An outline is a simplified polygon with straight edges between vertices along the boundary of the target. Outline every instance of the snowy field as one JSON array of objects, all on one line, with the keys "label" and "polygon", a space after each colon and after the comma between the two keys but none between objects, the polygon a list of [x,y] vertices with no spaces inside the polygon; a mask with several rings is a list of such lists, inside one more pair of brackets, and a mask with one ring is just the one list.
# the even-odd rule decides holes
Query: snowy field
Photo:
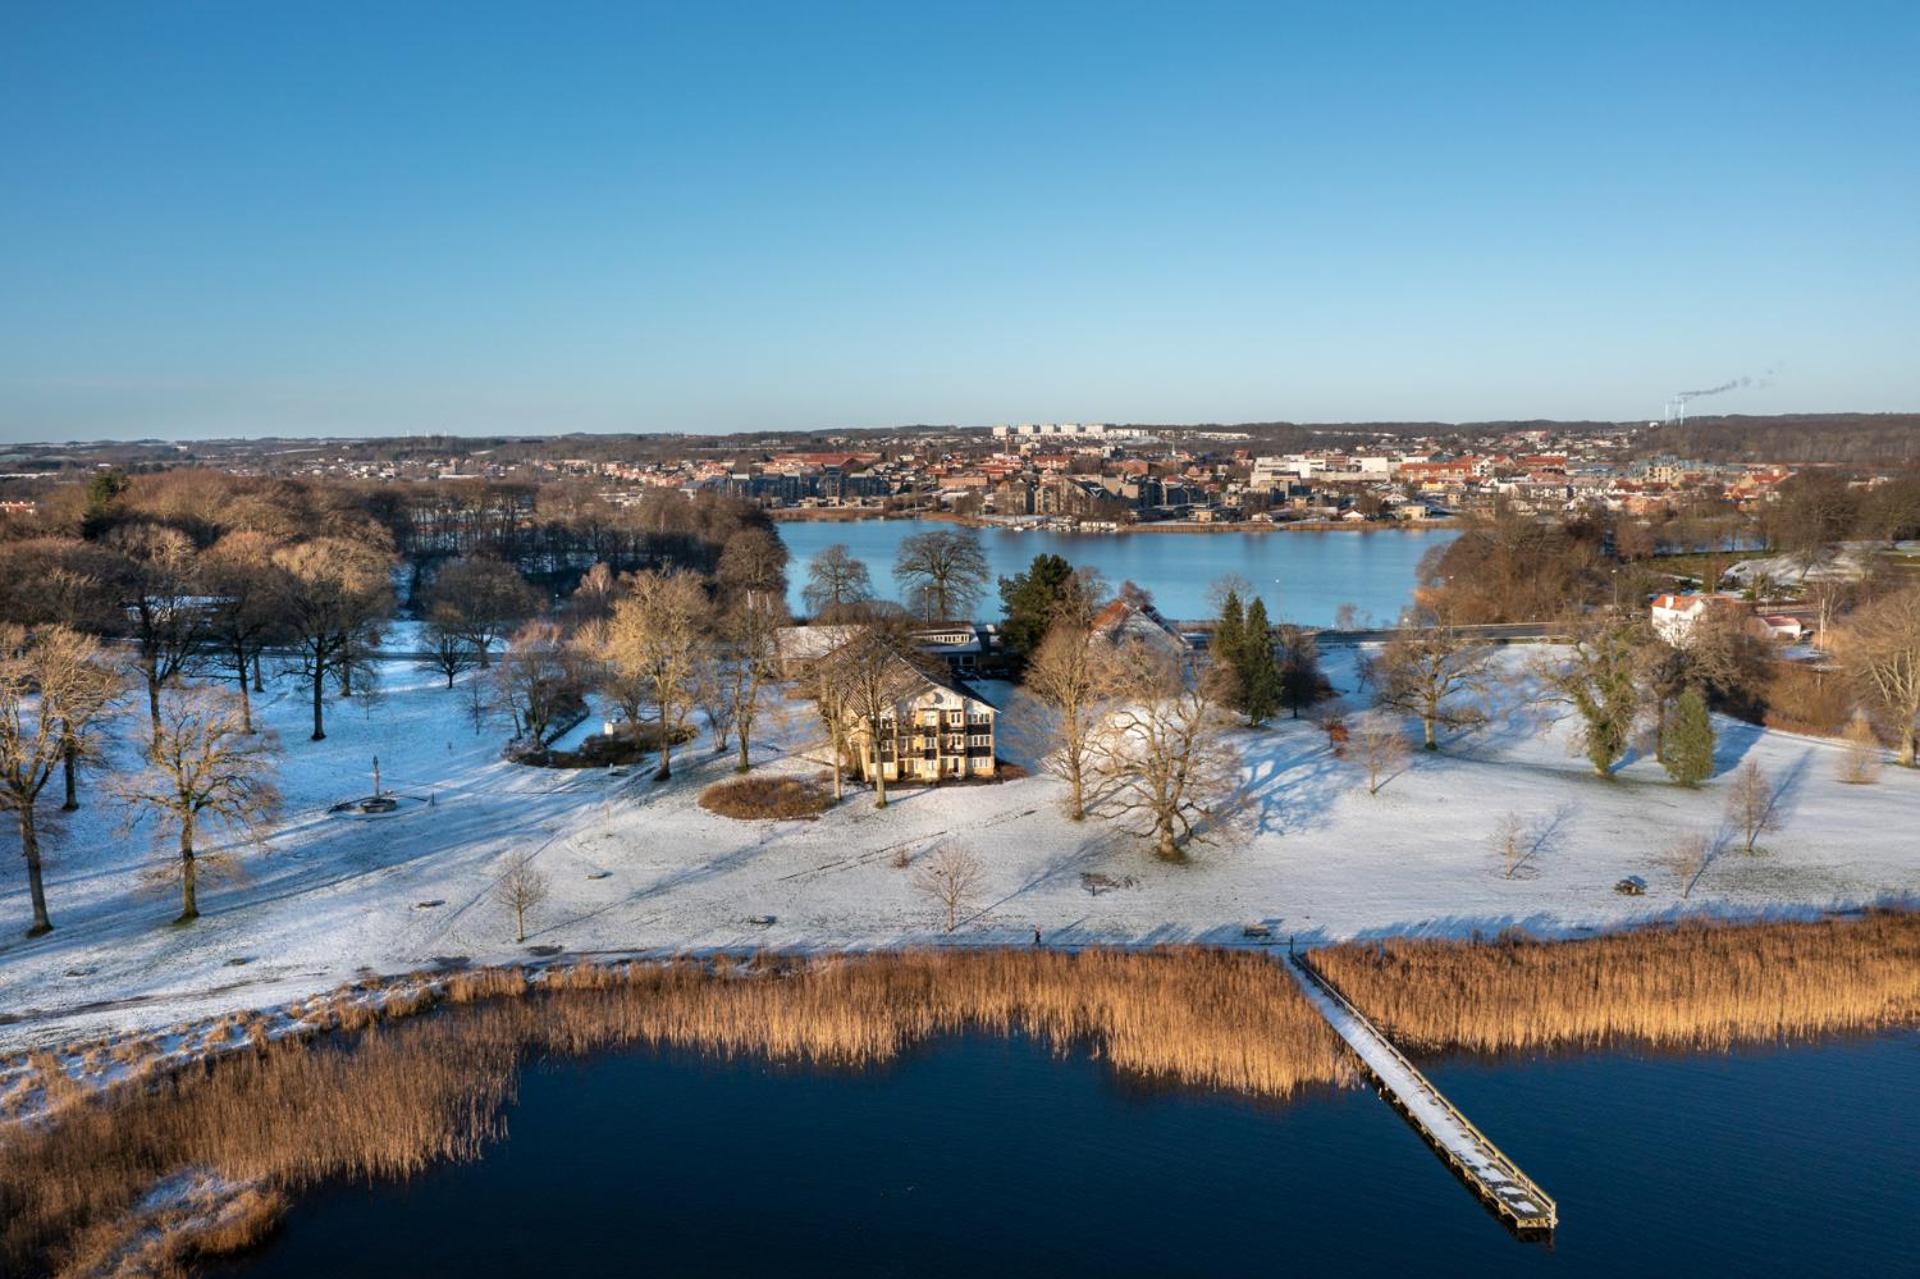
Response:
[{"label": "snowy field", "polygon": [[[0,900],[0,1050],[275,1005],[365,974],[526,959],[531,952],[593,957],[719,949],[877,947],[911,943],[1029,944],[1037,927],[1049,944],[1247,943],[1246,925],[1266,923],[1275,945],[1399,933],[1464,935],[1514,926],[1553,935],[1696,912],[1738,914],[1800,912],[1920,896],[1920,774],[1890,768],[1877,786],[1840,785],[1834,745],[1721,720],[1717,778],[1697,792],[1673,788],[1653,760],[1634,756],[1611,783],[1594,779],[1569,748],[1570,732],[1525,708],[1524,650],[1506,653],[1507,684],[1490,726],[1423,755],[1371,797],[1358,766],[1335,758],[1315,724],[1292,720],[1245,740],[1252,829],[1236,846],[1198,850],[1190,865],[1158,864],[1140,842],[1097,820],[1076,826],[1059,815],[1060,785],[1042,775],[996,784],[897,790],[885,812],[861,789],[818,821],[742,823],[709,815],[694,800],[733,763],[689,743],[671,781],[513,766],[499,760],[500,725],[475,733],[462,691],[404,663],[388,664],[381,698],[330,707],[327,741],[308,743],[300,689],[283,681],[260,699],[260,717],[283,733],[285,815],[266,852],[245,857],[246,878],[203,889],[199,922],[176,930],[176,892],[142,886],[150,834],[127,830],[93,777],[71,818],[45,803],[53,935],[27,942],[25,874],[10,856]],[[1662,856],[1678,836],[1720,827],[1728,772],[1751,757],[1781,783],[1783,830],[1763,837],[1761,853],[1723,852],[1683,903],[1681,878]],[[977,911],[949,938],[897,855],[917,861],[944,843],[975,851],[987,870]],[[510,860],[531,852],[553,886],[522,947],[489,888]],[[757,765],[775,773],[814,774],[811,715],[799,704],[756,748]],[[1488,845],[1493,827],[1510,811],[1530,823],[1530,856],[1511,879]],[[331,805],[368,794],[374,754],[403,807],[386,817],[329,814]],[[1002,755],[1032,762],[1017,705],[1002,735]],[[1617,896],[1612,885],[1629,874],[1647,881],[1646,897]],[[1334,685],[1351,686],[1351,654],[1330,655]]]}]

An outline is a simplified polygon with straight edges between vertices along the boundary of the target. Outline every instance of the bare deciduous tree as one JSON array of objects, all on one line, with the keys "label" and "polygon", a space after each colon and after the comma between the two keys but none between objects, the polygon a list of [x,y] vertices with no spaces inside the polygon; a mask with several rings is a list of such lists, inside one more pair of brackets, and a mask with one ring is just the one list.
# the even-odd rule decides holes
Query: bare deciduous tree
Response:
[{"label": "bare deciduous tree", "polygon": [[787,549],[777,534],[768,528],[746,527],[728,537],[717,565],[716,578],[723,595],[730,604],[769,605],[784,600],[787,588],[786,569],[789,557]]},{"label": "bare deciduous tree", "polygon": [[663,574],[645,570],[627,578],[628,594],[617,603],[608,630],[608,653],[621,675],[641,682],[658,716],[659,764],[654,777],[660,781],[671,777],[671,746],[692,695],[700,648],[707,634],[710,612],[705,588],[696,576],[686,573]]},{"label": "bare deciduous tree", "polygon": [[514,915],[516,945],[525,941],[525,920],[528,913],[536,910],[549,898],[550,886],[546,876],[535,867],[531,854],[515,859],[496,882],[493,891],[495,901]]},{"label": "bare deciduous tree", "polygon": [[1719,849],[1720,841],[1698,832],[1680,834],[1664,850],[1663,861],[1683,885],[1683,899],[1690,898],[1691,892],[1712,863]]},{"label": "bare deciduous tree", "polygon": [[829,677],[838,685],[840,703],[863,744],[860,749],[862,771],[875,789],[875,808],[887,807],[885,767],[891,757],[898,763],[894,745],[903,698],[920,684],[922,655],[903,619],[881,616],[858,625],[823,666]]},{"label": "bare deciduous tree", "polygon": [[420,665],[445,676],[448,689],[452,689],[459,674],[480,664],[480,655],[473,646],[464,622],[445,605],[435,604],[429,610],[421,634],[425,652]]},{"label": "bare deciduous tree", "polygon": [[1028,663],[1024,685],[1049,710],[1051,745],[1043,766],[1068,784],[1067,807],[1071,820],[1080,821],[1106,797],[1107,788],[1097,767],[1099,736],[1106,719],[1115,670],[1111,645],[1094,637],[1084,624],[1061,620],[1050,627]]},{"label": "bare deciduous tree", "polygon": [[1744,852],[1754,853],[1760,835],[1779,830],[1778,792],[1770,779],[1754,760],[1749,759],[1736,773],[1728,791],[1726,810],[1729,823],[1743,840]]},{"label": "bare deciduous tree", "polygon": [[968,617],[990,581],[990,570],[978,536],[969,529],[938,529],[904,538],[895,556],[894,577],[903,586],[908,606],[925,620],[961,620]]},{"label": "bare deciduous tree", "polygon": [[543,600],[513,565],[487,556],[470,556],[453,560],[440,569],[427,596],[428,615],[435,625],[458,636],[483,669],[490,665],[492,645],[505,639],[515,625],[539,611]]},{"label": "bare deciduous tree", "polygon": [[0,809],[14,812],[28,877],[33,919],[27,936],[39,936],[52,929],[44,891],[42,859],[34,811],[39,795],[73,743],[85,740],[88,726],[109,707],[118,683],[94,639],[59,625],[31,630],[17,625],[0,623]]},{"label": "bare deciduous tree", "polygon": [[1404,764],[1410,752],[1408,744],[1399,722],[1392,716],[1375,712],[1358,717],[1349,738],[1353,749],[1368,777],[1370,795],[1377,794],[1383,783]]},{"label": "bare deciduous tree", "polygon": [[844,797],[844,773],[849,748],[848,731],[849,720],[848,693],[835,653],[827,653],[810,660],[800,669],[796,683],[799,692],[814,705],[829,752],[834,796],[836,802]]},{"label": "bare deciduous tree", "polygon": [[736,771],[744,773],[751,769],[751,738],[755,724],[761,719],[767,689],[776,682],[778,674],[778,634],[787,617],[780,595],[757,590],[738,594],[717,620],[717,643],[708,662],[708,675],[718,694],[715,705],[708,708],[710,718],[717,708],[730,723],[740,751]]},{"label": "bare deciduous tree", "polygon": [[1844,746],[1837,768],[1839,780],[1847,784],[1862,785],[1873,784],[1879,780],[1883,763],[1882,747],[1870,719],[1864,712],[1856,711],[1850,720],[1844,733]]},{"label": "bare deciduous tree", "polygon": [[1843,662],[1863,697],[1891,731],[1899,764],[1916,767],[1916,728],[1920,721],[1920,586],[1912,586],[1886,596],[1860,609],[1842,632],[1839,646]]},{"label": "bare deciduous tree", "polygon": [[249,729],[235,694],[205,686],[176,690],[163,701],[161,735],[149,753],[147,770],[116,782],[116,791],[135,812],[152,811],[161,829],[177,833],[177,856],[163,862],[165,877],[179,879],[183,906],[175,924],[187,924],[198,918],[197,887],[202,871],[220,868],[224,859],[212,857],[196,845],[197,836],[205,828],[225,829],[257,842],[279,809],[279,795],[271,780],[278,745],[272,734],[254,734]]},{"label": "bare deciduous tree", "polygon": [[1115,650],[1115,707],[1099,735],[1097,769],[1110,794],[1101,806],[1135,834],[1151,839],[1156,856],[1179,861],[1192,843],[1212,843],[1231,824],[1243,798],[1240,757],[1229,736],[1235,722],[1231,713],[1211,700],[1172,656],[1146,644],[1124,643]]},{"label": "bare deciduous tree", "polygon": [[808,583],[803,590],[803,600],[814,621],[839,621],[846,610],[859,607],[872,599],[874,595],[870,572],[866,564],[853,556],[846,545],[836,543],[825,548],[812,558],[808,566]]},{"label": "bare deciduous tree", "polygon": [[943,915],[945,931],[954,931],[962,914],[968,910],[984,876],[984,868],[971,852],[952,846],[942,846],[929,857],[915,877],[914,886],[921,893],[936,902]]},{"label": "bare deciduous tree", "polygon": [[157,742],[160,731],[160,690],[177,680],[202,646],[209,616],[198,587],[198,557],[191,539],[176,529],[159,524],[137,523],[115,528],[106,539],[120,557],[118,583],[135,647],[134,664],[146,685],[152,737]]},{"label": "bare deciduous tree", "polygon": [[202,575],[213,602],[207,622],[206,655],[208,667],[232,678],[241,702],[242,715],[248,731],[252,731],[250,679],[257,678],[263,653],[283,629],[282,614],[289,585],[283,571],[273,562],[278,543],[266,533],[242,530],[227,534],[204,553],[201,560]]},{"label": "bare deciduous tree", "polygon": [[1376,684],[1375,704],[1421,719],[1425,750],[1437,749],[1437,727],[1453,730],[1477,727],[1487,719],[1480,707],[1465,699],[1483,694],[1492,651],[1488,646],[1470,641],[1453,627],[1437,626],[1399,631],[1384,647],[1372,666],[1371,675]]},{"label": "bare deciduous tree", "polygon": [[514,715],[516,734],[533,752],[543,751],[549,730],[566,710],[577,705],[583,691],[584,681],[577,654],[555,623],[538,621],[527,623],[517,630],[492,675],[500,703]]},{"label": "bare deciduous tree", "polygon": [[288,575],[283,615],[298,655],[289,669],[309,681],[313,724],[312,740],[324,740],[324,704],[326,679],[348,673],[378,641],[378,626],[392,605],[388,550],[365,541],[339,538],[320,538],[276,550],[272,561]]},{"label": "bare deciduous tree", "polygon": [[1511,879],[1529,852],[1530,841],[1527,823],[1520,814],[1510,811],[1502,814],[1489,838],[1489,847],[1501,861],[1504,878]]}]

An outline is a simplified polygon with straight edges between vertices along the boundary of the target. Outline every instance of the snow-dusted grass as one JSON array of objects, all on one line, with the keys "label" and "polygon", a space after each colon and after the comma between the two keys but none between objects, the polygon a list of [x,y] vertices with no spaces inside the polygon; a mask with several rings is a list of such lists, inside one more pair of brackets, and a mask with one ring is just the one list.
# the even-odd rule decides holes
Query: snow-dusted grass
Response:
[{"label": "snow-dusted grass", "polygon": [[[1595,780],[1569,748],[1570,730],[1521,708],[1525,652],[1507,653],[1505,701],[1485,730],[1421,754],[1371,798],[1357,763],[1336,759],[1315,724],[1288,720],[1244,739],[1252,802],[1249,837],[1177,867],[1156,862],[1137,841],[1098,821],[1075,826],[1059,814],[1060,785],[1041,773],[1000,784],[898,789],[883,812],[861,788],[814,822],[736,822],[701,810],[699,791],[732,773],[733,756],[710,757],[703,739],[677,751],[673,778],[528,768],[499,760],[500,727],[478,736],[465,717],[466,696],[429,673],[390,663],[375,703],[332,706],[326,742],[307,742],[300,690],[283,682],[260,698],[259,716],[282,732],[287,815],[266,856],[247,857],[247,882],[204,888],[200,922],[170,929],[173,901],[140,889],[147,836],[119,834],[119,817],[90,777],[82,812],[63,819],[46,806],[54,934],[28,943],[25,881],[12,857],[0,890],[0,1050],[168,1025],[237,1008],[271,1008],[359,976],[527,958],[489,889],[510,860],[530,854],[552,884],[551,900],[529,923],[528,945],[592,957],[689,951],[1029,943],[1036,928],[1055,945],[1243,942],[1246,925],[1263,922],[1277,944],[1397,934],[1464,935],[1518,926],[1549,936],[1700,911],[1736,914],[1801,913],[1920,894],[1920,775],[1892,769],[1876,787],[1841,786],[1833,768],[1840,746],[1721,720],[1716,779],[1696,792],[1671,787],[1653,760],[1633,757],[1612,781]],[[1727,774],[1750,757],[1781,782],[1783,827],[1754,855],[1722,853],[1686,899],[1664,853],[1679,835],[1720,826]],[[971,849],[986,867],[986,893],[951,938],[913,887],[912,865],[945,843]],[[811,720],[801,707],[755,748],[756,767],[775,777],[812,778]],[[1537,838],[1519,872],[1507,879],[1486,838],[1505,812],[1519,813]],[[334,803],[367,794],[374,754],[402,809],[381,818],[328,813]],[[1031,766],[1039,742],[1009,714],[1001,754]],[[1648,881],[1645,898],[1617,897],[1612,885],[1629,874]],[[1328,659],[1335,687],[1352,687],[1350,653]]]}]

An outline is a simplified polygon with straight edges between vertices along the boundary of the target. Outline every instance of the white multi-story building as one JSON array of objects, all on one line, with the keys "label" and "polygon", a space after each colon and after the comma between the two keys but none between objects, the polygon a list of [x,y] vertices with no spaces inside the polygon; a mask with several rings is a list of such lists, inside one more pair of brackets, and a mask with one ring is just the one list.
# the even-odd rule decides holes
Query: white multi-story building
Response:
[{"label": "white multi-story building", "polygon": [[992,428],[992,436],[1003,439],[1058,439],[1096,441],[1141,438],[1146,432],[1137,429],[1112,427],[1104,424],[1086,423],[1054,423],[1040,424],[1024,423],[1015,425],[997,425]]}]

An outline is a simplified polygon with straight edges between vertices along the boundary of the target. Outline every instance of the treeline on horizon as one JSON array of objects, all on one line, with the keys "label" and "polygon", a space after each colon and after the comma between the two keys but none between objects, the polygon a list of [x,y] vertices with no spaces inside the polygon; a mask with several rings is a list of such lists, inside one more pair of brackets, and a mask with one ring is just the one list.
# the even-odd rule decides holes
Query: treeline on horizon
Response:
[{"label": "treeline on horizon", "polygon": [[[821,451],[851,445],[885,453],[882,441],[899,436],[961,435],[987,446],[986,426],[902,424],[891,427],[748,431],[730,434],[672,432],[580,433],[544,436],[430,434],[365,438],[273,437],[187,441],[133,440],[74,444],[22,443],[5,456],[16,477],[41,472],[50,480],[105,463],[137,473],[197,465],[297,463],[320,451],[355,462],[398,463],[482,457],[504,465],[561,457],[593,463],[669,461],[691,456],[736,460],[784,450]],[[1801,413],[1703,416],[1649,427],[1638,421],[1519,419],[1449,423],[1435,420],[1327,422],[1149,423],[1114,424],[1155,432],[1234,432],[1247,436],[1245,446],[1284,453],[1319,448],[1359,448],[1415,439],[1434,439],[1444,448],[1466,448],[1475,438],[1530,430],[1594,435],[1636,432],[1620,460],[1670,455],[1709,462],[1807,464],[1882,468],[1920,465],[1920,413]],[[33,480],[11,478],[8,484],[33,486]]]},{"label": "treeline on horizon", "polygon": [[1640,438],[1636,452],[1642,455],[1670,454],[1703,461],[1833,465],[1867,467],[1920,465],[1920,413],[1879,414],[1792,414],[1765,416],[1733,415],[1691,418],[1685,423],[1666,423],[1653,428]]}]

